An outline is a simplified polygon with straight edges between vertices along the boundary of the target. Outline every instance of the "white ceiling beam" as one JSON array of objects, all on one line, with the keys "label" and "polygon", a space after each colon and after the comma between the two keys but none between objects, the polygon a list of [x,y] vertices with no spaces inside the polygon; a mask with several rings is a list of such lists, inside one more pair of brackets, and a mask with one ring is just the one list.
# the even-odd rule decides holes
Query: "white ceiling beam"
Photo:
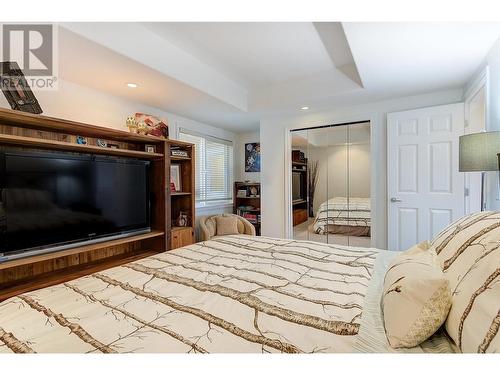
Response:
[{"label": "white ceiling beam", "polygon": [[247,111],[247,90],[228,78],[171,43],[141,24],[135,23],[61,23],[60,26],[102,45],[110,49],[188,85],[193,87],[242,111]]},{"label": "white ceiling beam", "polygon": [[362,88],[364,87],[346,37],[342,24],[339,22],[313,22],[316,30],[336,68],[356,83]]}]

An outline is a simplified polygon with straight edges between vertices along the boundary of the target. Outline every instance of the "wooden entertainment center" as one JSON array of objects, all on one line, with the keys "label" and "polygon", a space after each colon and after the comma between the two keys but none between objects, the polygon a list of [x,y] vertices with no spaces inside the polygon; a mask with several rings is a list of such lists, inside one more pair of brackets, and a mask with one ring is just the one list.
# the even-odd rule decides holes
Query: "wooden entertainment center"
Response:
[{"label": "wooden entertainment center", "polygon": [[[195,183],[194,176],[194,145],[187,143],[138,134],[65,120],[4,109],[0,109],[0,146],[6,145],[25,148],[117,156],[124,156],[151,161],[150,189],[151,193],[151,232],[113,240],[70,248],[65,250],[12,260],[0,263],[0,301],[24,292],[60,283],[174,248],[187,245],[194,242],[194,231],[192,226],[195,221],[194,196]],[[182,163],[182,192],[171,193],[170,184],[170,163]],[[189,220],[188,227],[178,227],[172,224],[176,219],[180,211],[187,213]],[[187,157],[171,157],[171,147],[187,151]],[[113,144],[115,148],[98,146],[98,140],[104,140]],[[78,136],[86,137],[87,144],[77,144],[76,140]],[[154,152],[146,152],[146,145],[154,145]]]},{"label": "wooden entertainment center", "polygon": [[308,166],[307,159],[301,151],[297,150],[292,150],[292,177],[296,172],[300,177],[300,189],[302,193],[300,199],[292,199],[293,227],[307,221],[309,216],[308,213],[308,207],[309,203],[308,196]]}]

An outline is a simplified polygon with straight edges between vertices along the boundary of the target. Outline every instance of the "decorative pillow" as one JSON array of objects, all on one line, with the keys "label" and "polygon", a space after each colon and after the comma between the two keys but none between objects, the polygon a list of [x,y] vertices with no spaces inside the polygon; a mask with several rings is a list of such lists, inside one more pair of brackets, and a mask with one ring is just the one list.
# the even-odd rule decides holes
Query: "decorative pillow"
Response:
[{"label": "decorative pillow", "polygon": [[433,241],[442,264],[444,275],[450,282],[453,304],[446,322],[446,330],[462,352],[500,352],[500,337],[499,333],[500,323],[500,212],[480,212],[465,217],[457,221],[441,232]]},{"label": "decorative pillow", "polygon": [[438,263],[434,249],[428,247],[429,243],[422,243],[413,247],[396,257],[390,265],[384,279],[384,286],[381,304],[382,308],[386,333],[389,344],[394,348],[410,348],[418,345],[434,334],[445,321],[451,306],[451,295],[448,281],[444,276]]},{"label": "decorative pillow", "polygon": [[217,228],[217,232],[216,235],[218,236],[229,235],[239,234],[238,227],[238,220],[236,217],[232,216],[218,216],[214,219],[216,219]]}]

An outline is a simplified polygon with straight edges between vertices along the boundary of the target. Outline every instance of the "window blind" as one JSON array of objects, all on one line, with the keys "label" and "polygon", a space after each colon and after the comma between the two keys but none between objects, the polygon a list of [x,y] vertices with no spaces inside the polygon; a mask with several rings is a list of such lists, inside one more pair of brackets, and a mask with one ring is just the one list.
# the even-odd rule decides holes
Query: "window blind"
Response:
[{"label": "window blind", "polygon": [[208,136],[183,129],[180,129],[179,136],[180,140],[195,144],[195,152],[196,158],[195,162],[196,178],[196,202],[210,202],[224,200],[232,200],[233,170],[233,149],[232,142]]}]

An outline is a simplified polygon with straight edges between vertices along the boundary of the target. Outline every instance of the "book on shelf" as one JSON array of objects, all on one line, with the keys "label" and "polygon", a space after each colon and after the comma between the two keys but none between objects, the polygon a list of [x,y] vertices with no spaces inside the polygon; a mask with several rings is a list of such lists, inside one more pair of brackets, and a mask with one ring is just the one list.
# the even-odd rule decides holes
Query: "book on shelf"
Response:
[{"label": "book on shelf", "polygon": [[260,223],[260,216],[262,215],[259,215],[247,212],[243,212],[241,216],[246,219],[251,223],[253,224],[257,224]]}]

